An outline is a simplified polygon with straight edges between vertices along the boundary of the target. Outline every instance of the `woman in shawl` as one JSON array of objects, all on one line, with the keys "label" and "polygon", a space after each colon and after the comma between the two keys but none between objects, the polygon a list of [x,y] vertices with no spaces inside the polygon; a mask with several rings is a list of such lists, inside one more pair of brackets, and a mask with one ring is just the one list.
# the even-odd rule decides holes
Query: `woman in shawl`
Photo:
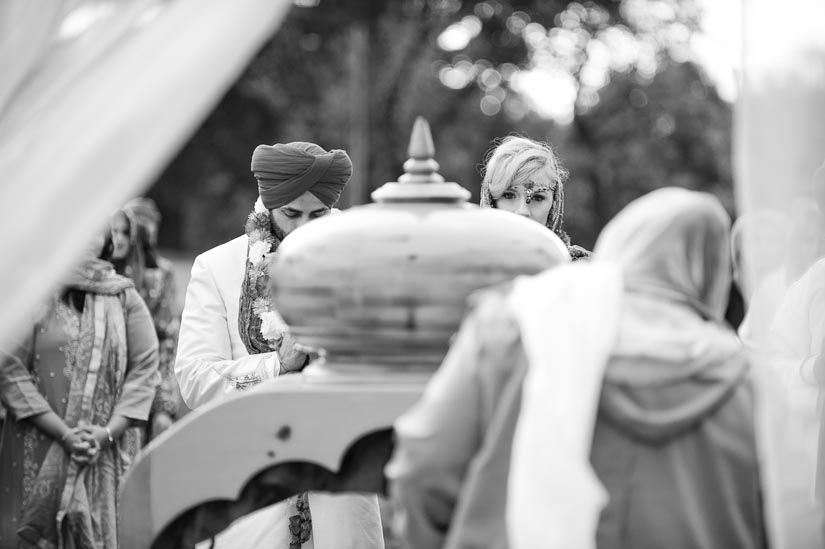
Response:
[{"label": "woman in shawl", "polygon": [[573,260],[585,258],[591,254],[585,249],[571,244],[570,238],[563,229],[564,199],[564,183],[567,173],[550,145],[522,137],[508,136],[487,153],[482,183],[480,205],[509,211],[541,223],[560,237],[567,246]]},{"label": "woman in shawl", "polygon": [[600,260],[620,266],[624,289],[617,319],[616,341],[607,359],[590,459],[595,472],[610,497],[600,517],[596,540],[599,548],[645,547],[730,547],[753,548],[766,546],[754,433],[754,396],[749,363],[732,329],[723,320],[731,281],[729,217],[715,196],[671,188],[658,190],[632,203],[602,231],[593,254]]},{"label": "woman in shawl", "polygon": [[157,339],[148,310],[129,279],[116,275],[111,264],[97,258],[104,241],[101,235],[80,266],[67,278],[61,291],[48,301],[22,339],[0,350],[0,398],[10,413],[5,423],[0,458],[0,547],[86,548],[117,548],[117,495],[137,447],[135,427],[147,420],[157,385]]},{"label": "woman in shawl", "polygon": [[729,280],[728,215],[713,196],[679,189],[662,189],[636,201],[607,226],[597,244],[593,261],[563,266],[515,282],[511,289],[488,292],[465,322],[444,363],[432,379],[419,403],[396,422],[397,450],[386,470],[393,496],[402,504],[401,533],[411,547],[568,548],[756,548],[764,545],[748,366],[733,331],[722,322]]},{"label": "woman in shawl", "polygon": [[161,381],[152,408],[149,424],[149,438],[154,438],[170,427],[174,421],[185,413],[186,409],[182,402],[179,386],[173,370],[180,322],[176,306],[174,275],[171,263],[160,256],[157,250],[157,226],[161,216],[152,200],[140,197],[129,202],[111,217],[112,261],[117,273],[132,279],[138,292],[148,307],[154,323],[159,343],[159,369]]}]

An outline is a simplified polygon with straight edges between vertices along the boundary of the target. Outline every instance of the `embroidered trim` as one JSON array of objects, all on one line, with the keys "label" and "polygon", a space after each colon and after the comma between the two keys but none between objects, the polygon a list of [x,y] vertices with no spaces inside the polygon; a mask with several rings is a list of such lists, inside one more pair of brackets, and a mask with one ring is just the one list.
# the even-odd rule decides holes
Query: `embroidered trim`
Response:
[{"label": "embroidered trim", "polygon": [[310,539],[312,531],[312,522],[308,498],[308,493],[305,492],[298,495],[296,499],[296,507],[297,513],[289,518],[289,527],[291,538],[289,549],[301,549],[302,545]]},{"label": "embroidered trim", "polygon": [[22,484],[23,492],[23,503],[21,510],[29,505],[33,494],[35,481],[40,465],[37,454],[37,448],[45,441],[45,436],[35,428],[30,426],[19,425],[23,433],[23,480]]},{"label": "embroidered trim", "polygon": [[65,355],[63,375],[70,380],[76,367],[76,358],[80,343],[80,329],[81,315],[56,296],[54,299],[54,308],[55,314],[66,336],[66,343],[63,347],[64,357]]},{"label": "embroidered trim", "polygon": [[262,381],[262,377],[257,374],[247,374],[232,379],[232,383],[234,384],[236,389],[240,390],[244,390],[255,385],[256,385]]}]

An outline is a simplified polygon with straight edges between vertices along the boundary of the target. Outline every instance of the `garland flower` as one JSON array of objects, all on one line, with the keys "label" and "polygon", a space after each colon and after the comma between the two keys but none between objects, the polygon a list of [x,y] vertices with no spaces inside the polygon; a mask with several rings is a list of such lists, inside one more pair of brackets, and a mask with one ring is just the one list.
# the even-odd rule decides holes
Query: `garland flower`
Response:
[{"label": "garland flower", "polygon": [[275,351],[279,349],[288,330],[288,326],[274,307],[269,292],[269,269],[280,241],[272,232],[270,214],[259,198],[256,202],[254,210],[248,217],[246,225],[246,233],[248,237],[248,246],[245,276],[241,294],[239,322],[241,336],[250,354]]}]

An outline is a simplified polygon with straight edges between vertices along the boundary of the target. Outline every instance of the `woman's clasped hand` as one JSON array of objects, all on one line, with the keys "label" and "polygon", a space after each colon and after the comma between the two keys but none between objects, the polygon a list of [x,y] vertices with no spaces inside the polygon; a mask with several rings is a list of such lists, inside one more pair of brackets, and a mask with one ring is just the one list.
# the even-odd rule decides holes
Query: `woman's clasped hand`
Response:
[{"label": "woman's clasped hand", "polygon": [[70,456],[72,460],[78,463],[93,463],[97,458],[102,448],[108,447],[109,439],[109,434],[105,427],[85,423],[81,423],[76,427],[71,429],[65,433],[61,440],[63,447]]}]

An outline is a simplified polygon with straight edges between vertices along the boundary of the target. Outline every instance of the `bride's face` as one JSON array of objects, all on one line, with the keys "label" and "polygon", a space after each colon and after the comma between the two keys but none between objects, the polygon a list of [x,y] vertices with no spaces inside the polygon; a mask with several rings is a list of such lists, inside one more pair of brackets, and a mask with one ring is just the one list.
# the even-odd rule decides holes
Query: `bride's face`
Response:
[{"label": "bride's face", "polygon": [[553,206],[553,190],[554,183],[545,171],[541,170],[534,173],[524,181],[510,186],[504,190],[500,197],[496,198],[495,204],[497,208],[517,214],[545,225]]}]

